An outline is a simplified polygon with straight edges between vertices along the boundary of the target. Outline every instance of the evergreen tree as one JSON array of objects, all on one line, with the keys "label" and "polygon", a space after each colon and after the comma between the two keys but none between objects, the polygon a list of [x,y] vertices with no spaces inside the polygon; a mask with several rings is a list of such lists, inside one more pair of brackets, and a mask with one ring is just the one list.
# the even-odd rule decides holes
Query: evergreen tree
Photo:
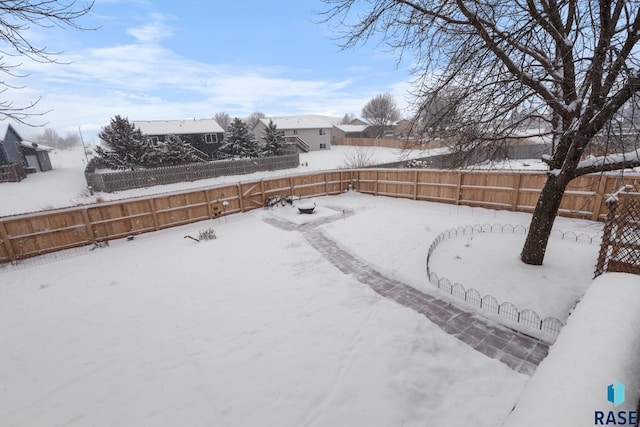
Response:
[{"label": "evergreen tree", "polygon": [[133,170],[138,167],[155,165],[160,161],[161,155],[156,147],[154,147],[149,138],[145,135],[125,118],[118,115],[111,119],[110,124],[104,127],[99,135],[104,147],[99,146],[94,149],[101,164],[109,168],[119,170]]},{"label": "evergreen tree", "polygon": [[178,165],[197,161],[196,157],[192,152],[189,145],[184,143],[177,135],[167,135],[164,142],[162,155],[161,156],[162,163],[168,163],[172,165]]},{"label": "evergreen tree", "polygon": [[220,149],[218,153],[220,158],[232,158],[236,157],[243,158],[247,158],[258,157],[258,146],[254,136],[248,129],[246,124],[236,117],[228,127],[224,145]]},{"label": "evergreen tree", "polygon": [[262,138],[265,144],[263,150],[263,156],[277,156],[285,154],[285,139],[282,131],[278,130],[276,126],[271,119],[268,126],[263,130]]}]

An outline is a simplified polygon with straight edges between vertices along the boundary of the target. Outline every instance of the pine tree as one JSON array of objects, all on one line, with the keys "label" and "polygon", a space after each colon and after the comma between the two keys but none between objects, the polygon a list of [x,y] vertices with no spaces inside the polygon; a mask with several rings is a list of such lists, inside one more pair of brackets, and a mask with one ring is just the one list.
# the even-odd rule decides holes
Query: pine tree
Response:
[{"label": "pine tree", "polygon": [[173,165],[178,165],[197,161],[197,159],[191,150],[189,145],[184,143],[177,135],[167,135],[164,142],[163,147],[162,156],[161,154],[162,163],[167,163]]},{"label": "pine tree", "polygon": [[236,117],[228,128],[228,135],[225,139],[225,143],[220,149],[218,153],[219,157],[224,158],[247,158],[258,157],[258,147],[254,136],[248,129],[246,124]]},{"label": "pine tree", "polygon": [[119,170],[135,170],[135,168],[145,166],[151,166],[160,162],[160,154],[157,148],[153,146],[149,138],[145,135],[125,118],[118,115],[111,119],[110,124],[104,127],[99,135],[104,147],[100,146],[96,147],[95,152],[101,164],[109,168]]},{"label": "pine tree", "polygon": [[285,154],[286,151],[285,146],[285,141],[284,137],[283,132],[278,130],[276,125],[270,119],[268,126],[263,130],[262,138],[265,144],[262,152],[264,157],[271,156],[277,156]]}]

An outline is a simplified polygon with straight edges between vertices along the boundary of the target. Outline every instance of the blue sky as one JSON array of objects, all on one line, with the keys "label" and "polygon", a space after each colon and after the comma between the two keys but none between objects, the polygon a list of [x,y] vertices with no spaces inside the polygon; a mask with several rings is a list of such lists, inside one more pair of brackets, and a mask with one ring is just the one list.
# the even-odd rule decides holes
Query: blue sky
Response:
[{"label": "blue sky", "polygon": [[[35,45],[62,52],[58,59],[67,64],[41,64],[23,61],[20,70],[30,75],[14,83],[27,87],[5,93],[17,106],[42,97],[36,110],[51,112],[30,121],[55,129],[58,133],[77,132],[79,126],[91,143],[100,128],[117,114],[133,120],[175,119],[212,117],[217,111],[226,111],[232,116],[246,116],[255,111],[261,111],[268,115],[309,114],[343,115],[347,113],[359,114],[365,103],[378,93],[391,92],[400,108],[405,108],[411,77],[406,66],[397,66],[396,57],[374,43],[344,51],[340,49],[335,28],[319,22],[321,18],[316,12],[326,7],[320,0],[230,1],[197,1],[97,0],[92,12],[80,21],[83,26],[97,28],[90,31],[32,27],[27,36]],[[41,129],[28,130],[21,133],[40,133]]]}]

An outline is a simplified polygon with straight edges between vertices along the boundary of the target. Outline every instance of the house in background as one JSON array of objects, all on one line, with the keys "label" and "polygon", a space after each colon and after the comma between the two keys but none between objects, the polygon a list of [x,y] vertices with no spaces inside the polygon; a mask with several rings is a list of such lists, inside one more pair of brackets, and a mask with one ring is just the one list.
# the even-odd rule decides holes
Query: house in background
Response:
[{"label": "house in background", "polygon": [[342,118],[318,115],[300,115],[296,116],[267,117],[259,120],[252,130],[258,141],[261,142],[264,129],[269,125],[271,119],[274,123],[279,131],[283,131],[286,142],[296,147],[299,151],[303,152],[330,149],[332,144],[338,143],[340,136],[334,126],[340,122]]},{"label": "house in background", "polygon": [[224,139],[224,129],[213,119],[194,119],[183,120],[169,120],[135,121],[131,123],[144,134],[148,135],[155,142],[162,142],[167,135],[176,135],[180,137],[183,142],[192,146],[194,154],[203,160],[212,160],[216,158],[217,151],[221,146]]},{"label": "house in background", "polygon": [[334,125],[338,132],[339,139],[348,138],[368,138],[369,133],[367,132],[370,126],[367,124],[353,124],[353,122],[350,124],[342,124]]},{"label": "house in background", "polygon": [[24,140],[22,138],[11,124],[0,124],[0,160],[0,165],[6,165],[14,163],[20,163],[24,165],[27,172],[47,171],[52,169],[52,165],[48,154],[53,148],[37,143]]}]

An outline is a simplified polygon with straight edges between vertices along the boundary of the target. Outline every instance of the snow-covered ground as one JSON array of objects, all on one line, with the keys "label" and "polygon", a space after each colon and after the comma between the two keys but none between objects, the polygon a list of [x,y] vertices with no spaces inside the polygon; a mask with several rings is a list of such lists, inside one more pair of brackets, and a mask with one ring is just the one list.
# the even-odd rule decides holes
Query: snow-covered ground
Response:
[{"label": "snow-covered ground", "polygon": [[[383,426],[398,425],[495,426],[506,418],[528,378],[479,353],[438,328],[421,315],[385,299],[331,265],[306,242],[301,233],[282,231],[261,221],[265,216],[296,217],[289,206],[233,216],[111,242],[111,246],[52,263],[0,272],[0,335],[3,341],[0,356],[0,425],[109,425],[170,426],[174,425]],[[353,194],[315,199],[316,204],[354,210],[355,214],[330,225],[369,223],[372,233],[380,225],[370,216],[358,217],[370,211],[404,211],[406,201]],[[183,237],[214,226],[218,239],[197,243]],[[392,228],[378,251],[392,256],[400,235]],[[431,224],[436,230],[442,221],[423,216],[414,226],[420,233]],[[438,205],[416,202],[413,208],[414,218],[419,211]],[[347,238],[340,245],[352,246]],[[400,257],[407,251],[398,247]]]},{"label": "snow-covered ground", "polygon": [[539,159],[506,159],[508,160],[496,161],[490,161],[470,166],[469,169],[480,170],[494,169],[520,171],[544,171],[548,170],[548,165]]},{"label": "snow-covered ground", "polygon": [[[478,224],[529,224],[529,214],[346,193],[312,200],[319,206],[315,215],[303,216],[290,206],[241,214],[111,242],[109,247],[90,250],[83,248],[0,267],[0,426],[52,425],[105,425],[168,426],[176,425],[381,426],[394,425],[501,426],[527,386],[523,402],[508,425],[537,425],[528,414],[551,406],[544,393],[573,364],[578,379],[602,369],[582,392],[571,395],[579,380],[564,381],[558,400],[573,398],[571,407],[592,415],[593,404],[604,400],[601,388],[619,379],[634,388],[628,399],[637,399],[637,370],[627,363],[637,352],[638,340],[619,345],[626,335],[607,333],[616,328],[618,305],[630,314],[637,299],[631,288],[640,290],[640,279],[632,275],[612,282],[625,282],[611,299],[603,280],[580,315],[569,319],[570,338],[559,338],[561,356],[542,363],[542,379],[527,385],[529,379],[449,336],[423,316],[379,296],[353,276],[343,274],[314,250],[299,232],[279,230],[263,221],[271,216],[296,224],[324,219],[342,211],[351,213],[319,227],[342,248],[374,269],[425,292],[447,298],[426,279],[425,262],[429,246],[438,233],[453,227]],[[483,234],[446,240],[435,250],[432,267],[439,275],[507,302],[564,320],[590,283],[598,247],[552,239],[544,267],[528,267],[518,261],[523,235]],[[0,215],[95,202],[85,189],[83,152],[54,152],[54,171],[32,175],[20,183],[0,184]],[[336,147],[332,150],[301,155],[302,166],[292,170],[246,175],[99,195],[106,200],[341,167],[350,148]],[[556,229],[594,235],[601,233],[601,223],[558,217]],[[217,240],[197,243],[184,238],[210,226],[216,229]],[[401,151],[375,148],[377,162],[398,161]],[[603,370],[601,364],[615,363],[618,370]],[[634,330],[638,320],[632,318],[625,333]],[[584,361],[582,353],[595,353],[589,361]]]},{"label": "snow-covered ground", "polygon": [[326,150],[300,154],[300,167],[275,171],[260,172],[244,175],[227,176],[203,180],[109,193],[96,193],[90,196],[84,175],[84,169],[86,165],[86,157],[81,148],[70,150],[57,150],[49,154],[54,170],[30,175],[20,183],[0,183],[0,216],[4,216],[93,203],[100,201],[114,200],[210,186],[280,176],[287,176],[315,171],[337,169],[346,167],[350,159],[357,157],[368,159],[375,164],[395,162],[407,159],[424,157],[441,152],[441,149],[420,151],[416,150],[409,151],[380,147],[333,146],[331,150]]},{"label": "snow-covered ground", "polygon": [[[317,214],[303,217],[291,206],[245,213],[111,242],[110,246],[58,261],[30,266],[28,259],[21,268],[6,267],[0,271],[0,336],[4,337],[0,359],[0,425],[268,425],[291,426],[359,425],[378,426],[397,425],[496,426],[505,420],[529,378],[481,354],[439,329],[423,316],[382,298],[350,275],[345,275],[318,254],[299,232],[280,230],[262,221],[270,216],[296,224],[319,220],[343,211],[354,212],[319,227],[343,248],[372,267],[421,290],[444,296],[426,280],[425,259],[429,244],[438,233],[454,226],[481,223],[528,224],[529,214],[447,205],[349,193],[338,196],[316,198]],[[529,280],[529,268],[514,265],[503,272],[480,271],[494,278],[502,276],[503,292],[467,283],[485,293],[509,296],[511,283],[519,283],[523,307],[542,309],[560,299],[571,305],[562,286],[539,286]],[[557,255],[571,275],[584,276],[583,252],[560,250]],[[559,217],[557,227],[578,232],[598,233],[600,224]],[[197,243],[184,237],[209,227],[216,228],[218,240]],[[461,268],[454,261],[440,265],[441,270]],[[479,252],[477,256],[492,258],[490,251]],[[546,271],[552,281],[556,269]]]}]

